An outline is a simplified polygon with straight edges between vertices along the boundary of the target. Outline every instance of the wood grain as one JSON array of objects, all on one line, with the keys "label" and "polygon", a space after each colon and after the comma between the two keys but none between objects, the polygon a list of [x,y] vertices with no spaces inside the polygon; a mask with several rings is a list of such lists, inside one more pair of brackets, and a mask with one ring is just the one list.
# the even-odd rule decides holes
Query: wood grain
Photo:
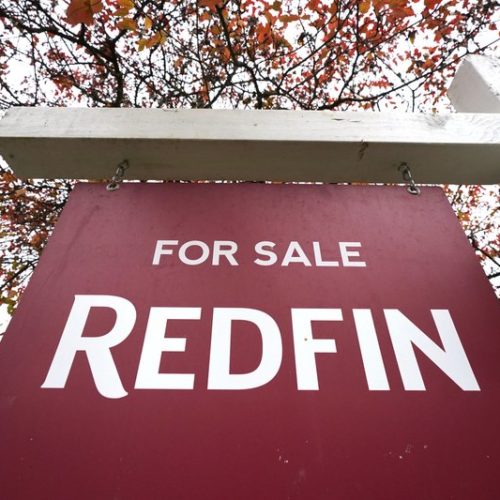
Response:
[{"label": "wood grain", "polygon": [[120,109],[56,108],[12,108],[0,122],[0,152],[19,177],[94,179],[110,178],[120,160],[128,159],[130,166],[125,175],[131,179],[170,179],[185,180],[206,179],[341,182],[398,182],[402,179],[397,169],[403,161],[411,166],[413,176],[418,183],[453,183],[488,184],[500,182],[500,114],[457,114],[437,115],[352,112]]}]

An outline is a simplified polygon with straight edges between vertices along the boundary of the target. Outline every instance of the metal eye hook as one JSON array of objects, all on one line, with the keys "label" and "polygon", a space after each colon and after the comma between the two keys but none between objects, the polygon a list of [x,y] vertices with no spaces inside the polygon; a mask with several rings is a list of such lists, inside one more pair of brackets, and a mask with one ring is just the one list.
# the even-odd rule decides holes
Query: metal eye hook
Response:
[{"label": "metal eye hook", "polygon": [[106,189],[108,191],[114,191],[118,190],[123,180],[125,172],[129,167],[129,163],[128,160],[124,160],[119,163],[116,169],[115,173],[112,177],[110,182],[107,184]]},{"label": "metal eye hook", "polygon": [[413,179],[409,165],[404,161],[398,168],[402,175],[403,179],[407,184],[407,192],[413,195],[419,195],[421,192]]}]

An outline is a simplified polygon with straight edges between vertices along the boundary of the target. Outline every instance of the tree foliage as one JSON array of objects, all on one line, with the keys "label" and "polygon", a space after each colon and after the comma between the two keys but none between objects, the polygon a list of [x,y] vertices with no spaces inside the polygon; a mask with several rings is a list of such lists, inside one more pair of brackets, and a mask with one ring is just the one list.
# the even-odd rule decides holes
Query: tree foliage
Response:
[{"label": "tree foliage", "polygon": [[[16,2],[1,0],[0,15],[5,29],[2,44],[2,106],[43,104],[60,105],[79,103],[91,106],[228,107],[325,109],[367,108],[406,104],[412,110],[426,104],[431,107],[443,97],[447,80],[452,74],[459,59],[466,53],[480,51],[496,39],[481,43],[480,32],[491,29],[498,37],[498,26],[491,20],[499,2],[476,0],[427,0],[414,2],[407,0],[286,0],[282,1],[228,0],[164,1],[142,0],[72,0],[68,3],[46,0],[27,0]],[[24,58],[32,67],[22,84],[9,85],[6,75],[12,68],[11,62]]]},{"label": "tree foliage", "polygon": [[[497,43],[499,25],[493,20],[500,2],[489,0],[199,0],[24,0],[20,2],[0,0],[0,107],[29,106],[167,107],[335,110],[358,109],[370,110],[393,109],[430,112],[446,106],[445,91],[460,59],[466,54],[480,52]],[[14,308],[19,293],[32,270],[70,190],[72,183],[57,181],[20,181],[5,165],[0,166],[1,223],[0,300]],[[492,215],[475,228],[470,215],[481,198],[482,188],[463,188],[450,190],[462,220],[483,259],[497,262],[499,256],[498,223]]]}]

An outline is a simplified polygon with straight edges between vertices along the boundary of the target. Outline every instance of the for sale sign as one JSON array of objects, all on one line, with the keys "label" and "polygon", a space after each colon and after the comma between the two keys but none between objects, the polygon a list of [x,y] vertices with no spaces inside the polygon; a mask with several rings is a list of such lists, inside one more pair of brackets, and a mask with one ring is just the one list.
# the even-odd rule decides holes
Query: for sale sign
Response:
[{"label": "for sale sign", "polygon": [[403,188],[299,185],[128,184],[111,193],[96,184],[76,187],[0,348],[0,481],[2,498],[341,499],[494,498],[499,489],[500,443],[500,326],[497,301],[440,189],[423,189],[420,196],[410,196]]}]

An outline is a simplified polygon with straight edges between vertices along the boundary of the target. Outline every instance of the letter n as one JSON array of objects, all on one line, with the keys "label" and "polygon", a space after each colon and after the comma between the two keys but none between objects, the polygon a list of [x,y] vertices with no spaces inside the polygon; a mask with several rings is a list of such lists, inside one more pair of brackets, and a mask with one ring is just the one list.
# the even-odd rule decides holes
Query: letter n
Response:
[{"label": "letter n", "polygon": [[480,389],[448,310],[431,310],[432,315],[443,346],[443,349],[435,343],[397,309],[385,309],[384,313],[404,386],[406,390],[415,391],[426,390],[414,351],[414,345],[464,391],[479,391]]}]

